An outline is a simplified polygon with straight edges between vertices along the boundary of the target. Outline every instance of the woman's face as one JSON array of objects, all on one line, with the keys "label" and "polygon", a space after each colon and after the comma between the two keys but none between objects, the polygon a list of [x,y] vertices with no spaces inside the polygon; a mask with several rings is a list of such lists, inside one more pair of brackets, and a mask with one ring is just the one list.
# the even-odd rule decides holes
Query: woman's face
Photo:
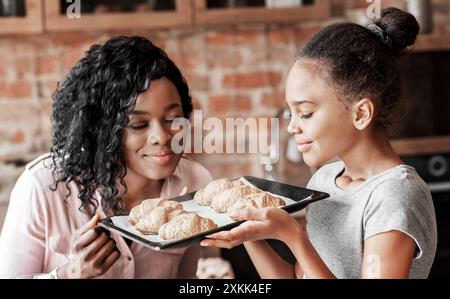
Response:
[{"label": "woman's face", "polygon": [[152,180],[160,180],[169,177],[174,171],[182,154],[174,154],[171,148],[171,142],[172,138],[178,131],[172,130],[171,126],[174,119],[183,117],[183,113],[179,94],[174,84],[168,79],[164,77],[160,79],[151,81],[150,88],[138,97],[135,108],[131,113],[129,122],[125,130],[124,137],[124,143],[127,168],[127,172]]},{"label": "woman's face", "polygon": [[342,102],[338,100],[337,94],[327,82],[325,78],[326,73],[325,69],[310,61],[300,60],[295,63],[288,76],[286,84],[286,100],[292,114],[288,129],[289,133],[294,135],[297,145],[298,150],[303,153],[303,158],[306,164],[312,167],[317,167],[336,157],[345,154],[356,140],[357,131],[353,124],[351,110],[346,108]]}]

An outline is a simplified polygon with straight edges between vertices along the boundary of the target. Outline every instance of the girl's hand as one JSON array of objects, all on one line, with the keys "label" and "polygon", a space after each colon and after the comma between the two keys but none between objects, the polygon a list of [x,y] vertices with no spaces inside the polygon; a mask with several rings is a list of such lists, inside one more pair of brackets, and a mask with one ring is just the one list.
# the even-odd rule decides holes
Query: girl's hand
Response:
[{"label": "girl's hand", "polygon": [[120,256],[120,253],[116,246],[116,242],[111,238],[108,231],[96,226],[96,225],[100,218],[97,214],[87,223],[72,234],[70,243],[71,257],[71,261],[58,269],[58,275],[62,278],[79,278],[83,279],[88,278],[93,278],[103,274],[117,261]]},{"label": "girl's hand", "polygon": [[245,242],[269,239],[274,239],[286,242],[292,237],[292,234],[304,232],[300,227],[300,226],[290,214],[283,210],[278,208],[265,208],[261,209],[251,208],[236,211],[230,215],[233,219],[238,221],[243,220],[248,220],[230,231],[223,231],[207,236],[207,238],[201,242],[201,246],[212,246],[230,249]]}]

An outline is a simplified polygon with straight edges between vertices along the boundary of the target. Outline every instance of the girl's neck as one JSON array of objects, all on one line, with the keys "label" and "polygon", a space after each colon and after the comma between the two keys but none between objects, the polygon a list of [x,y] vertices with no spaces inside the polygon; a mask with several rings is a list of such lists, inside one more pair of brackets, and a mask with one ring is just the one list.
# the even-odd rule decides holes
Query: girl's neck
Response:
[{"label": "girl's neck", "polygon": [[371,136],[367,135],[363,135],[359,141],[348,151],[343,154],[339,157],[345,164],[345,172],[341,175],[346,177],[351,180],[356,180],[363,181],[373,176],[403,163],[391,146],[387,132],[377,132]]}]

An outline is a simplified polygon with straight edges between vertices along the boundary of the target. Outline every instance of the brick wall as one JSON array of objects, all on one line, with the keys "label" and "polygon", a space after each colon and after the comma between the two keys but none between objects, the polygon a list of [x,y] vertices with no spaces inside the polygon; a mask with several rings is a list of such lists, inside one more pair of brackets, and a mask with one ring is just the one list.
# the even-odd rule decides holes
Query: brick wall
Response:
[{"label": "brick wall", "polygon": [[[287,72],[299,47],[325,24],[342,19],[359,20],[368,4],[363,0],[333,0],[332,5],[333,20],[281,25],[247,25],[160,31],[138,31],[95,33],[91,32],[18,36],[0,36],[0,226],[12,185],[22,170],[23,164],[41,153],[48,151],[51,139],[50,125],[51,95],[58,81],[62,79],[87,48],[94,43],[101,42],[116,34],[134,34],[146,36],[159,46],[165,49],[182,70],[190,86],[196,107],[204,110],[205,116],[215,116],[267,117],[275,115],[283,103],[283,84]],[[256,155],[204,155],[198,157],[211,171],[214,177],[246,175],[262,175],[262,168]],[[440,33],[450,34],[450,0],[434,0],[435,30]],[[310,174],[307,170],[302,171],[299,184],[305,183]]]}]

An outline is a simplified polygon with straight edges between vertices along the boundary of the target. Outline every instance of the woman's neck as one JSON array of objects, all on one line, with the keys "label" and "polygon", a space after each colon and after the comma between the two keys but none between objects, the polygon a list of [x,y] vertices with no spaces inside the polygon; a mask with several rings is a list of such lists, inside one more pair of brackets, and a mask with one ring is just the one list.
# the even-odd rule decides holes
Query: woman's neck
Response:
[{"label": "woman's neck", "polygon": [[156,198],[160,197],[161,191],[165,180],[151,180],[147,178],[140,176],[129,170],[128,170],[125,178],[124,179],[127,187],[127,191],[122,197],[123,206],[124,210],[128,212],[134,207],[138,205],[142,200],[150,198]]},{"label": "woman's neck", "polygon": [[385,132],[378,132],[371,136],[367,135],[361,136],[361,139],[348,151],[339,157],[345,163],[345,170],[342,175],[353,181],[363,181],[386,170],[387,170],[403,163],[393,149],[389,141],[389,135]]}]

